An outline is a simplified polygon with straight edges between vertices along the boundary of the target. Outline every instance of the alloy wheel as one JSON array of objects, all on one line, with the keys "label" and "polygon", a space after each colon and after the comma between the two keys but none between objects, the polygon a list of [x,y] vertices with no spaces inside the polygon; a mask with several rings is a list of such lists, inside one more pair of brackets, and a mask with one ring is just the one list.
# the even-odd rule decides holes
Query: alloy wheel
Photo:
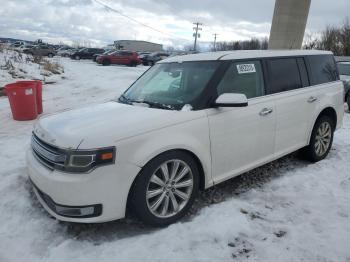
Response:
[{"label": "alloy wheel", "polygon": [[329,148],[331,142],[332,134],[332,129],[330,123],[326,122],[323,122],[319,127],[317,130],[316,136],[315,139],[315,151],[318,156],[321,156],[325,154]]},{"label": "alloy wheel", "polygon": [[157,217],[162,218],[172,217],[181,211],[187,204],[192,194],[194,181],[193,180],[193,176],[191,168],[182,160],[175,159],[164,162],[160,165],[152,175],[148,184],[146,195],[147,206],[150,212]]}]

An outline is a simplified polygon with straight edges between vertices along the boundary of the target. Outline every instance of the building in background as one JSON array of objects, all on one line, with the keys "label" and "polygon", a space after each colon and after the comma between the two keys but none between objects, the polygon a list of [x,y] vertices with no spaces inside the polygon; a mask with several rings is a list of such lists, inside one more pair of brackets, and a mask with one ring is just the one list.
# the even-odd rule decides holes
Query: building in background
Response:
[{"label": "building in background", "polygon": [[116,49],[121,50],[137,51],[152,52],[162,51],[163,50],[163,46],[160,44],[145,41],[131,40],[117,40],[119,41],[114,41],[114,46],[115,44]]},{"label": "building in background", "polygon": [[276,0],[274,13],[270,35],[269,44],[269,49],[301,49],[303,41],[306,25],[310,7],[311,0]]}]

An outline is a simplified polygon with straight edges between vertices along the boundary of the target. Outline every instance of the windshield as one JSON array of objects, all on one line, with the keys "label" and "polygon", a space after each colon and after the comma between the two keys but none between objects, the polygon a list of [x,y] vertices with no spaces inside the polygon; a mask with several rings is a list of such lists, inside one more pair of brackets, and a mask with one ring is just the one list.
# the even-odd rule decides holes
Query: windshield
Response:
[{"label": "windshield", "polygon": [[339,63],[337,64],[338,66],[339,74],[342,75],[346,75],[350,76],[350,62],[349,64],[345,64]]},{"label": "windshield", "polygon": [[193,104],[202,92],[215,72],[219,65],[219,61],[197,62],[169,63],[165,63],[157,64],[152,67],[129,88],[121,97],[118,101],[125,103],[139,102],[145,103],[152,107],[156,104],[164,106],[173,109],[180,110],[183,106],[188,104],[195,108]]}]

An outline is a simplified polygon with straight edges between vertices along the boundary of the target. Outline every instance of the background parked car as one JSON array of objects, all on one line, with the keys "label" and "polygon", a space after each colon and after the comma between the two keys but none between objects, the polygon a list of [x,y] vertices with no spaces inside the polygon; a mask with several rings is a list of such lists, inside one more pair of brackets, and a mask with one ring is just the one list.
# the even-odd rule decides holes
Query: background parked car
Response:
[{"label": "background parked car", "polygon": [[117,50],[106,50],[104,53],[100,54],[94,54],[92,60],[96,62],[97,61],[97,57],[100,56],[107,55],[112,53],[116,51]]},{"label": "background parked car", "polygon": [[344,91],[345,97],[345,101],[347,102],[349,110],[350,110],[350,62],[338,62],[337,64],[340,76],[340,79],[343,81],[345,92]]},{"label": "background parked car", "polygon": [[44,56],[53,57],[56,53],[56,51],[51,47],[47,45],[38,45],[31,48],[25,49],[22,51],[25,53],[30,54],[34,56]]},{"label": "background parked car", "polygon": [[116,51],[110,54],[104,55],[102,55],[97,57],[97,61],[98,63],[103,65],[118,64],[132,66],[136,66],[142,63],[136,52],[128,51]]},{"label": "background parked car", "polygon": [[61,47],[58,49],[57,50],[57,55],[64,57],[69,56],[70,56],[72,50],[75,50],[71,47],[70,47],[64,46],[66,47]]},{"label": "background parked car", "polygon": [[100,48],[84,48],[75,52],[70,55],[71,58],[76,60],[85,59],[92,59],[94,54],[101,54],[105,52],[105,50]]},{"label": "background parked car", "polygon": [[164,52],[155,52],[148,55],[144,55],[140,56],[141,61],[142,59],[142,64],[145,65],[153,65],[157,62],[166,58],[169,57],[169,54]]}]

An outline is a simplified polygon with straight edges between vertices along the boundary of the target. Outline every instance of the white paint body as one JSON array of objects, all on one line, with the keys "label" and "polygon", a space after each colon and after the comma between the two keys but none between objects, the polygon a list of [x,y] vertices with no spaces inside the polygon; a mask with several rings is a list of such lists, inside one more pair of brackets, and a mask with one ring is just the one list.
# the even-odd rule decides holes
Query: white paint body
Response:
[{"label": "white paint body", "polygon": [[[36,186],[51,197],[57,203],[70,206],[81,206],[95,204],[103,204],[103,211],[101,216],[90,218],[68,218],[57,215],[38,197],[40,201],[49,213],[60,220],[76,222],[103,222],[123,218],[125,214],[128,195],[133,182],[144,165],[157,155],[172,149],[180,149],[192,152],[199,160],[203,168],[205,189],[207,188],[281,157],[303,147],[308,145],[313,126],[320,112],[329,106],[336,110],[337,118],[337,128],[341,127],[344,112],[343,99],[343,86],[341,81],[249,99],[247,107],[229,108],[213,108],[195,111],[173,111],[109,102],[95,106],[83,108],[43,117],[35,124],[34,133],[46,142],[61,148],[90,149],[112,146],[116,147],[116,164],[99,167],[86,174],[73,174],[48,170],[35,159],[31,151],[27,152],[27,164],[29,176]],[[260,57],[257,52],[241,52],[236,54],[218,52],[202,60],[217,60],[225,53],[227,60]],[[177,59],[186,61],[201,60],[204,54],[179,57]],[[280,55],[290,55],[289,51],[284,52],[265,52],[261,57],[268,55],[272,57]],[[309,97],[317,97],[317,101],[313,103],[308,102]],[[269,113],[261,114],[267,109]],[[166,59],[172,61],[177,58]]]}]

